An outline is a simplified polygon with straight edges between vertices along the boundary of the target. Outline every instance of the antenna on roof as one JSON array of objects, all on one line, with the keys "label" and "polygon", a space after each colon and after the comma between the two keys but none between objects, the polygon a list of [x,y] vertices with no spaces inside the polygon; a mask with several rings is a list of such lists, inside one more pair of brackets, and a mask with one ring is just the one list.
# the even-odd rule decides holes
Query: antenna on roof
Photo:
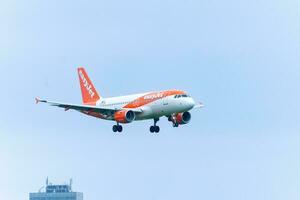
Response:
[{"label": "antenna on roof", "polygon": [[71,177],[70,182],[69,188],[70,186],[70,191],[72,191],[72,189],[73,179]]},{"label": "antenna on roof", "polygon": [[50,185],[49,184],[49,181],[47,176],[46,181],[46,186]]}]

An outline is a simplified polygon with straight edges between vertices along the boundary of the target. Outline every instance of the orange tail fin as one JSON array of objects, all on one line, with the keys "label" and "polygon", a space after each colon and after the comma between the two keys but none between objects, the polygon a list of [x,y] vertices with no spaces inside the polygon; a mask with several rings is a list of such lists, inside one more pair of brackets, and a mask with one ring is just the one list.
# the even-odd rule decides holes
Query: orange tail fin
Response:
[{"label": "orange tail fin", "polygon": [[83,103],[86,104],[96,104],[96,103],[100,98],[100,96],[97,91],[87,74],[84,68],[83,67],[79,67],[78,69],[78,73],[80,84],[82,96]]}]

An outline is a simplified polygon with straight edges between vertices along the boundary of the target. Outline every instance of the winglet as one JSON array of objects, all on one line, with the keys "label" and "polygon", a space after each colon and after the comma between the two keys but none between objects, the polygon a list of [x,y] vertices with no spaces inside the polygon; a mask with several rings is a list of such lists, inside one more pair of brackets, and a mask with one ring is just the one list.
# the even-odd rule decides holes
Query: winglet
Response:
[{"label": "winglet", "polygon": [[38,104],[41,100],[37,97],[35,99],[36,104]]},{"label": "winglet", "polygon": [[41,103],[39,102],[47,103],[47,101],[46,100],[42,100],[37,97],[35,99],[36,104]]}]

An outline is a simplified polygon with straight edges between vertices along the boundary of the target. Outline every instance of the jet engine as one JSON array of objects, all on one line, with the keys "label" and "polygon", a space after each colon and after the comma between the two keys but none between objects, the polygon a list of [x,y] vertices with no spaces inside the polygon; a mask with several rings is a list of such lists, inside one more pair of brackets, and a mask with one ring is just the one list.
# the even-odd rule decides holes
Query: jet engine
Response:
[{"label": "jet engine", "polygon": [[181,124],[185,124],[189,123],[189,122],[191,119],[191,114],[189,112],[185,112],[183,113],[178,113],[175,118],[176,122],[177,123],[181,125]]},{"label": "jet engine", "polygon": [[178,127],[178,125],[181,125],[189,123],[189,122],[191,119],[191,114],[188,112],[183,112],[185,113],[181,113],[175,114],[169,117],[169,121],[173,122],[173,126],[176,127]]},{"label": "jet engine", "polygon": [[130,123],[135,120],[135,113],[133,111],[129,110],[123,110],[115,112],[114,117],[115,121],[116,121],[120,123]]}]

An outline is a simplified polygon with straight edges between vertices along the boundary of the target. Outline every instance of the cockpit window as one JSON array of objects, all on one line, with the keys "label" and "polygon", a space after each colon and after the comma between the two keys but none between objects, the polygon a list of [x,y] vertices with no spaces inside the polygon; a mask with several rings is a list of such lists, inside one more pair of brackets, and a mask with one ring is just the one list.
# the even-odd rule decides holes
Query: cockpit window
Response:
[{"label": "cockpit window", "polygon": [[174,98],[188,97],[191,97],[189,95],[185,94],[181,94],[179,95],[175,95]]}]

